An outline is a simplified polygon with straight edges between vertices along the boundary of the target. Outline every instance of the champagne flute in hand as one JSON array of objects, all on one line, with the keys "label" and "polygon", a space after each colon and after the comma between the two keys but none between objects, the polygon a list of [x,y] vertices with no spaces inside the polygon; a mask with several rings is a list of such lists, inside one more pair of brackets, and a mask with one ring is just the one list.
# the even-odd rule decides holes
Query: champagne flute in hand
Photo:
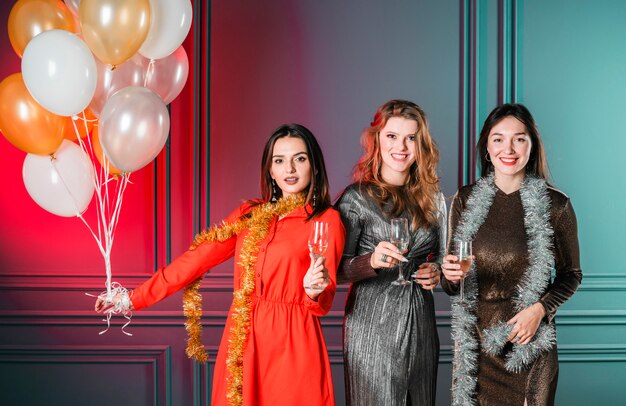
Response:
[{"label": "champagne flute in hand", "polygon": [[[406,218],[393,218],[391,221],[391,235],[390,242],[397,247],[399,251],[403,254],[407,251],[409,245],[410,235],[408,221]],[[399,274],[397,279],[391,283],[394,285],[399,285],[401,286],[413,283],[409,280],[405,279],[401,263],[398,264]]]},{"label": "champagne flute in hand", "polygon": [[[320,221],[314,221],[311,226],[308,242],[309,251],[313,254],[314,260],[324,255],[328,246],[328,223]],[[322,290],[322,288],[316,284],[312,284],[308,287],[311,289],[318,290]]]},{"label": "champagne flute in hand", "polygon": [[460,282],[460,301],[464,303],[464,280],[471,267],[473,258],[472,253],[472,241],[453,240],[451,246],[452,250],[451,254],[457,257],[457,261],[453,262],[460,265],[460,270],[463,271],[464,275]]}]

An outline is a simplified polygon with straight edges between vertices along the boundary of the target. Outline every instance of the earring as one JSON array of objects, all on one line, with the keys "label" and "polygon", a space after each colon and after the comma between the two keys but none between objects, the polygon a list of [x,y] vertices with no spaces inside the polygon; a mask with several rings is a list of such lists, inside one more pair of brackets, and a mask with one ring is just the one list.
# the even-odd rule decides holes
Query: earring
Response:
[{"label": "earring", "polygon": [[487,162],[491,162],[490,156],[488,152],[487,151],[485,158]]},{"label": "earring", "polygon": [[275,179],[272,179],[272,196],[270,201],[274,204],[277,200],[277,192],[276,187],[277,185]]},{"label": "earring", "polygon": [[316,188],[314,186],[313,193],[312,206],[315,210],[316,206],[316,202],[317,198]]}]

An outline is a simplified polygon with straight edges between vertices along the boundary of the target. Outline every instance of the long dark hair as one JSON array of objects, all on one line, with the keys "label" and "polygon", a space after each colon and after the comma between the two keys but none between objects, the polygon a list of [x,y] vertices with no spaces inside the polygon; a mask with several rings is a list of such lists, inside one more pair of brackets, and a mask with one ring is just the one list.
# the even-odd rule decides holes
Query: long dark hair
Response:
[{"label": "long dark hair", "polygon": [[526,175],[533,175],[548,180],[550,178],[545,151],[542,140],[534,119],[529,110],[523,104],[504,104],[493,109],[485,121],[483,125],[477,145],[477,154],[480,159],[481,176],[485,176],[494,171],[493,163],[487,159],[487,147],[489,134],[493,127],[506,117],[512,117],[524,124],[531,139],[531,149],[528,163],[526,164],[525,171]]},{"label": "long dark hair", "polygon": [[[439,160],[439,150],[430,133],[426,114],[417,104],[406,100],[390,100],[378,108],[370,125],[363,132],[361,136],[361,142],[364,152],[354,170],[353,177],[355,182],[366,183],[376,187],[369,187],[365,190],[377,203],[381,209],[385,207],[385,203],[390,199],[392,203],[391,211],[387,214],[393,217],[397,216],[405,210],[409,211],[413,228],[428,225],[434,225],[437,221],[437,209],[436,196],[439,191],[439,178],[437,174],[437,167]],[[393,116],[415,121],[417,125],[417,137],[415,141],[415,162],[411,165],[406,183],[400,187],[390,185],[385,182],[381,175],[382,161],[379,138],[380,132]]]},{"label": "long dark hair", "polygon": [[[261,174],[260,185],[263,202],[269,202],[272,198],[273,193],[272,186],[272,178],[270,172],[272,164],[272,157],[274,146],[277,140],[286,137],[292,137],[301,139],[305,144],[308,157],[310,163],[311,177],[311,181],[309,185],[306,198],[306,202],[311,204],[315,203],[312,211],[307,218],[307,221],[321,214],[330,207],[331,203],[328,179],[323,156],[321,149],[316,139],[310,130],[299,124],[284,124],[277,128],[267,141],[264,148],[261,165]],[[282,189],[276,188],[276,198],[282,197]]]}]

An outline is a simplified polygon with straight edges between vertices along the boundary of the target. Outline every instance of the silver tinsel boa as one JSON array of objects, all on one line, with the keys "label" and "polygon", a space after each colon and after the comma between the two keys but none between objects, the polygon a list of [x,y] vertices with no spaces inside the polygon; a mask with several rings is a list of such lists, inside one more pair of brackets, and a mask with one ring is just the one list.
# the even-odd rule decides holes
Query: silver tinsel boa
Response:
[{"label": "silver tinsel boa", "polygon": [[[478,351],[481,350],[491,355],[499,355],[507,342],[507,338],[513,327],[503,320],[482,332],[483,340],[479,343],[475,333],[477,318],[475,313],[479,282],[473,264],[472,269],[464,283],[464,303],[461,303],[458,295],[452,298],[452,337],[455,343],[452,396],[452,405],[474,405],[477,380],[478,358]],[[527,176],[522,183],[520,191],[521,199],[524,210],[524,223],[528,241],[529,264],[518,286],[514,302],[518,312],[537,302],[548,287],[554,263],[553,255],[551,250],[553,231],[550,221],[550,200],[545,179]],[[492,174],[478,180],[468,198],[466,206],[454,235],[455,240],[472,240],[487,217],[497,190]],[[552,348],[556,341],[556,332],[553,324],[542,321],[532,341],[525,345],[515,343],[511,352],[507,354],[505,366],[508,371],[516,373],[528,368],[541,353]]]}]

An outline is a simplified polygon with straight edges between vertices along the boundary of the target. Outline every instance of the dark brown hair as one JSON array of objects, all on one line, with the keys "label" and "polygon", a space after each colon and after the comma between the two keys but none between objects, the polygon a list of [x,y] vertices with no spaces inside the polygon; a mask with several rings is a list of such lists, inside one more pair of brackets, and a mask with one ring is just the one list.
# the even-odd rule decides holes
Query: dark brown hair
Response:
[{"label": "dark brown hair", "polygon": [[[285,124],[278,127],[269,138],[265,145],[262,158],[260,186],[262,195],[262,202],[269,202],[272,197],[272,179],[270,171],[272,164],[272,157],[274,146],[277,140],[286,137],[292,137],[302,139],[305,144],[308,158],[310,163],[311,177],[311,181],[308,188],[306,199],[306,203],[313,203],[313,197],[315,194],[315,206],[307,218],[309,220],[321,214],[330,207],[331,203],[328,180],[323,155],[320,147],[316,139],[310,130],[303,126],[298,124]],[[276,198],[282,197],[282,190],[276,186]]]},{"label": "dark brown hair", "polygon": [[525,168],[525,173],[548,180],[550,178],[545,151],[542,140],[534,119],[529,110],[523,104],[504,104],[493,109],[485,121],[482,128],[476,149],[478,157],[480,158],[481,176],[485,176],[494,171],[493,163],[487,159],[487,148],[489,135],[494,126],[507,117],[512,117],[524,124],[531,139],[531,148],[529,160]]}]

